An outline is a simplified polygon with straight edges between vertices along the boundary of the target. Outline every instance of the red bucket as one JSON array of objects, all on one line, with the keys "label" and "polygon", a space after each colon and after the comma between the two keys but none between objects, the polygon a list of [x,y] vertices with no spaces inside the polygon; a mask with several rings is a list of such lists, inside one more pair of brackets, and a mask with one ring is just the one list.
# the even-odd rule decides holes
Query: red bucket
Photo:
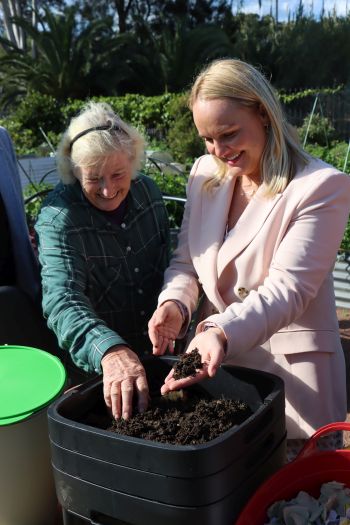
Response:
[{"label": "red bucket", "polygon": [[261,485],[243,509],[234,525],[264,525],[267,521],[267,509],[275,502],[283,499],[287,500],[293,498],[302,490],[317,498],[319,497],[321,485],[326,482],[335,481],[341,482],[350,488],[350,450],[345,449],[330,451],[321,451],[316,448],[317,442],[319,438],[331,432],[340,431],[350,431],[350,423],[339,422],[327,425],[318,429],[308,441],[295,460],[281,468]]}]

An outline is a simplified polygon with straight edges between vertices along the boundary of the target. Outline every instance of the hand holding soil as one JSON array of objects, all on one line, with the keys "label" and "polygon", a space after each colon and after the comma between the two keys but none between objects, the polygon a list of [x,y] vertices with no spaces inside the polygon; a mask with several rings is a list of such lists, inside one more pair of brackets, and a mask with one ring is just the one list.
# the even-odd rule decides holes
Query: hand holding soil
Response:
[{"label": "hand holding soil", "polygon": [[[188,357],[194,350],[200,358],[200,366],[195,367],[192,371],[179,375],[173,368],[165,379],[164,384],[161,388],[161,394],[163,395],[171,391],[182,389],[199,382],[208,377],[213,377],[221,364],[225,356],[224,347],[221,336],[218,334],[219,328],[214,328],[197,334],[192,341],[186,354],[183,355],[178,365],[182,369],[184,365],[181,362],[182,359],[190,359]],[[195,362],[199,364],[198,357],[195,357]]]},{"label": "hand holding soil", "polygon": [[166,395],[172,392],[193,385],[208,376],[206,364],[201,362],[201,356],[196,346],[194,349],[181,355],[178,362],[174,366],[166,378],[165,378],[163,386],[161,388],[161,394]]}]

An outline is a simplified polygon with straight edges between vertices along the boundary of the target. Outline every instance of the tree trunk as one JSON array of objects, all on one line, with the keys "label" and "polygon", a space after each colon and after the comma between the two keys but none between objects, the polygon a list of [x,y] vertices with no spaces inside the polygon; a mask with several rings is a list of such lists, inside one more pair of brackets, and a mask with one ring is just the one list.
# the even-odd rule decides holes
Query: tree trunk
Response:
[{"label": "tree trunk", "polygon": [[118,15],[119,32],[121,33],[125,33],[126,32],[127,24],[126,26],[127,17],[129,13],[131,6],[134,0],[115,0],[115,5]]},{"label": "tree trunk", "polygon": [[1,0],[0,4],[2,8],[4,17],[4,24],[6,36],[8,40],[9,40],[20,49],[25,49],[25,35],[22,29],[11,22],[11,17],[16,16],[21,17],[22,15],[20,3],[16,0]]},{"label": "tree trunk", "polygon": [[[32,24],[35,29],[37,26],[37,0],[32,0]],[[32,58],[35,59],[37,58],[37,47],[33,39],[31,45]]]}]

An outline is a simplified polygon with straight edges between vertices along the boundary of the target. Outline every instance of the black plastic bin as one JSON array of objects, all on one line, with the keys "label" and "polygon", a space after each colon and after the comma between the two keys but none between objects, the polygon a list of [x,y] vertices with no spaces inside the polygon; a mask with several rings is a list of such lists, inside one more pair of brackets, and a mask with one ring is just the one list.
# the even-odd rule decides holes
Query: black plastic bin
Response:
[{"label": "black plastic bin", "polygon": [[[285,455],[285,437],[284,388],[282,380],[271,374],[247,368],[222,366],[215,377],[191,388],[202,389],[213,398],[223,397],[246,401],[253,413],[248,419],[205,444],[180,446],[164,444],[117,434],[80,422],[89,414],[96,414],[103,406],[102,377],[97,379],[63,395],[48,409],[50,440],[57,495],[64,510],[65,524],[76,523],[74,516],[83,517],[84,522],[102,525],[124,523],[135,525],[192,525],[197,522],[203,525],[232,525],[243,506],[261,482],[283,465]],[[151,390],[157,392],[176,357],[146,358],[144,364]]]}]

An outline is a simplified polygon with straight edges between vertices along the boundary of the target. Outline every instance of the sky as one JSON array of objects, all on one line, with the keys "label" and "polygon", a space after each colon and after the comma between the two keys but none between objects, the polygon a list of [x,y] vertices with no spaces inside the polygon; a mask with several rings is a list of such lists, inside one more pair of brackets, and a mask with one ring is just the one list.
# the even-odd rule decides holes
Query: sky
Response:
[{"label": "sky", "polygon": [[[245,12],[256,13],[262,16],[271,13],[275,16],[276,8],[276,1],[278,5],[278,18],[280,22],[288,19],[288,11],[292,19],[299,5],[299,0],[265,0],[261,0],[261,10],[259,7],[259,0],[244,0],[241,11]],[[333,14],[335,8],[337,16],[343,16],[350,15],[350,0],[303,0],[304,15],[308,16],[313,12],[315,19],[319,17],[322,10],[322,6],[324,6],[324,15]]]}]

